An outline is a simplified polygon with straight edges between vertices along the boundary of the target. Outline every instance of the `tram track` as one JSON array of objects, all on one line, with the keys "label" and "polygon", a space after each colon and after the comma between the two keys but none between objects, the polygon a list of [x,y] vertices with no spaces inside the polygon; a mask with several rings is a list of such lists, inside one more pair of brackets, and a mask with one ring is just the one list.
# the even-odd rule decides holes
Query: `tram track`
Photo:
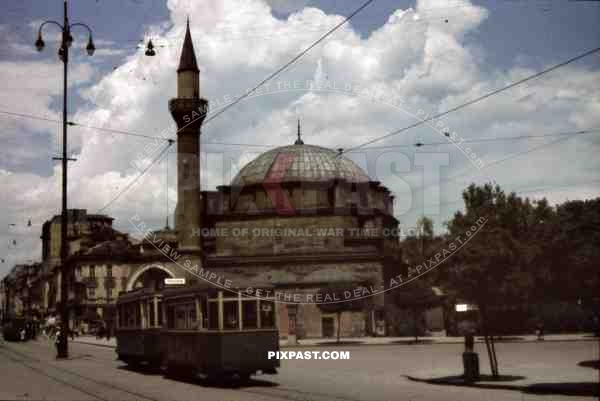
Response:
[{"label": "tram track", "polygon": [[[0,354],[15,362],[20,364],[37,373],[66,386],[102,401],[109,401],[135,398],[137,400],[160,401],[156,398],[114,384],[87,376],[59,366],[55,363],[49,362],[19,351],[11,347],[0,347]],[[309,392],[280,386],[264,387],[258,385],[254,387],[247,387],[229,388],[233,391],[259,397],[281,401],[318,401],[322,400],[333,401],[358,401],[358,400],[337,395]],[[78,355],[77,359],[84,359],[88,362],[101,366],[108,367],[115,359],[100,358],[96,355],[86,354]],[[57,371],[78,378],[79,384],[53,373]],[[107,389],[113,392],[122,393],[127,396],[104,397],[97,394],[105,394]],[[204,386],[198,381],[191,382],[183,381],[198,386],[200,395]],[[33,365],[32,363],[47,365],[48,369],[42,369]],[[35,348],[47,348],[42,344],[35,344]],[[253,381],[262,381],[260,377],[254,377]],[[92,386],[84,384],[85,382],[92,383]],[[89,388],[100,387],[95,391]],[[141,373],[134,371],[130,373]]]},{"label": "tram track", "polygon": [[[35,372],[52,380],[90,396],[96,399],[104,401],[125,400],[135,398],[136,400],[159,401],[159,400],[151,396],[100,380],[95,379],[90,377],[59,366],[54,363],[50,363],[14,349],[13,347],[0,347],[0,354],[13,362],[18,363]],[[34,366],[34,364],[46,365],[48,368],[44,369]],[[71,378],[65,378],[60,376],[57,372],[71,376]],[[112,396],[105,398],[105,396],[100,396],[97,394],[110,394],[112,391]],[[90,390],[96,387],[96,391]],[[73,381],[73,377],[78,378]],[[76,384],[77,381],[81,382]]]}]

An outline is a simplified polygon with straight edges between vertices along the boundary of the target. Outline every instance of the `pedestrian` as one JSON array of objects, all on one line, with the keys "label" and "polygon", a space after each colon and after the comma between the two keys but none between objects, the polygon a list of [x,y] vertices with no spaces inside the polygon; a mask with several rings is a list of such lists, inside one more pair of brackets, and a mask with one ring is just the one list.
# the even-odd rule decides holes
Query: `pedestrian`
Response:
[{"label": "pedestrian", "polygon": [[543,322],[540,321],[537,325],[537,340],[539,341],[543,341],[544,339],[544,326]]},{"label": "pedestrian", "polygon": [[57,355],[60,351],[60,344],[62,340],[61,331],[60,329],[57,329],[55,333],[55,344],[57,352]]}]

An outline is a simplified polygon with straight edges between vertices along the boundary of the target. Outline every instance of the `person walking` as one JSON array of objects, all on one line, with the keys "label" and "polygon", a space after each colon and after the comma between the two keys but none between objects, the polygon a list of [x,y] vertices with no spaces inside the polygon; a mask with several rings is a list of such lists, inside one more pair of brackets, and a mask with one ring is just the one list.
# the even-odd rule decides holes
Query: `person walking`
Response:
[{"label": "person walking", "polygon": [[543,341],[544,339],[544,326],[543,322],[540,321],[537,325],[537,331],[536,329],[537,335],[537,340],[539,341]]},{"label": "person walking", "polygon": [[[56,330],[55,335],[55,346],[57,350],[57,354],[59,354],[61,344],[62,340],[62,337],[60,328]],[[57,357],[58,359],[58,356]]]}]

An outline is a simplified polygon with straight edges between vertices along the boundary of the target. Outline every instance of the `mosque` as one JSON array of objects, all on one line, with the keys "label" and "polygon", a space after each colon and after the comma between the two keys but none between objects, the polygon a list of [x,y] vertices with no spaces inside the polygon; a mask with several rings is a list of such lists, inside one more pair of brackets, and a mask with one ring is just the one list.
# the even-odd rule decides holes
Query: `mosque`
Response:
[{"label": "mosque", "polygon": [[[303,142],[299,125],[294,143],[265,152],[244,166],[229,184],[209,191],[200,190],[200,136],[204,115],[196,111],[206,109],[208,101],[201,96],[199,70],[188,23],[177,73],[177,97],[169,100],[169,110],[177,125],[177,199],[174,227],[150,232],[143,224],[143,216],[135,216],[131,221],[144,236],[142,242],[135,244],[122,236],[111,235],[110,240],[100,243],[83,241],[68,262],[72,268],[73,298],[68,301],[84,308],[73,313],[75,321],[89,312],[106,319],[119,292],[140,287],[162,288],[166,278],[184,278],[187,285],[205,279],[237,292],[247,283],[262,283],[285,297],[274,305],[281,337],[328,337],[337,332],[336,314],[317,305],[322,289],[336,287],[359,291],[369,288],[373,295],[365,298],[360,307],[341,313],[341,336],[385,335],[388,309],[393,304],[387,301],[390,292],[377,292],[399,274],[402,266],[399,237],[383,233],[397,232],[398,223],[393,211],[394,195],[379,182],[373,180],[356,164],[335,150]],[[57,273],[49,279],[50,287],[60,289],[60,271],[47,269]],[[46,309],[60,299],[57,292],[47,291],[53,300],[45,300]],[[109,226],[106,232],[117,233]]]}]

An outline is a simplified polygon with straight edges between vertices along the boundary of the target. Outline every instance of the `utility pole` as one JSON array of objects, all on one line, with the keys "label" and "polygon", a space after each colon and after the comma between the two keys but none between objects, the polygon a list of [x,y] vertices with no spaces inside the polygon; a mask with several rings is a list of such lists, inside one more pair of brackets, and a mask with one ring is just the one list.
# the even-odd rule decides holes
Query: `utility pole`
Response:
[{"label": "utility pole", "polygon": [[71,33],[71,28],[78,26],[88,29],[89,37],[86,49],[89,56],[93,55],[95,48],[92,38],[92,30],[85,24],[81,23],[69,24],[68,13],[67,0],[63,0],[63,24],[50,20],[43,22],[40,26],[38,32],[38,37],[35,44],[38,51],[42,51],[45,45],[42,36],[42,28],[47,24],[52,24],[58,26],[62,32],[61,46],[58,52],[59,57],[63,63],[63,119],[62,123],[63,127],[62,155],[61,159],[62,163],[62,201],[61,224],[61,240],[60,255],[61,263],[60,267],[61,273],[61,323],[60,338],[58,338],[57,355],[58,358],[68,358],[69,311],[67,306],[68,300],[68,273],[66,263],[68,255],[68,240],[67,242],[68,228],[67,189],[67,169],[69,160],[67,156],[67,101],[68,93],[67,89],[69,49],[72,44],[73,40]]}]

